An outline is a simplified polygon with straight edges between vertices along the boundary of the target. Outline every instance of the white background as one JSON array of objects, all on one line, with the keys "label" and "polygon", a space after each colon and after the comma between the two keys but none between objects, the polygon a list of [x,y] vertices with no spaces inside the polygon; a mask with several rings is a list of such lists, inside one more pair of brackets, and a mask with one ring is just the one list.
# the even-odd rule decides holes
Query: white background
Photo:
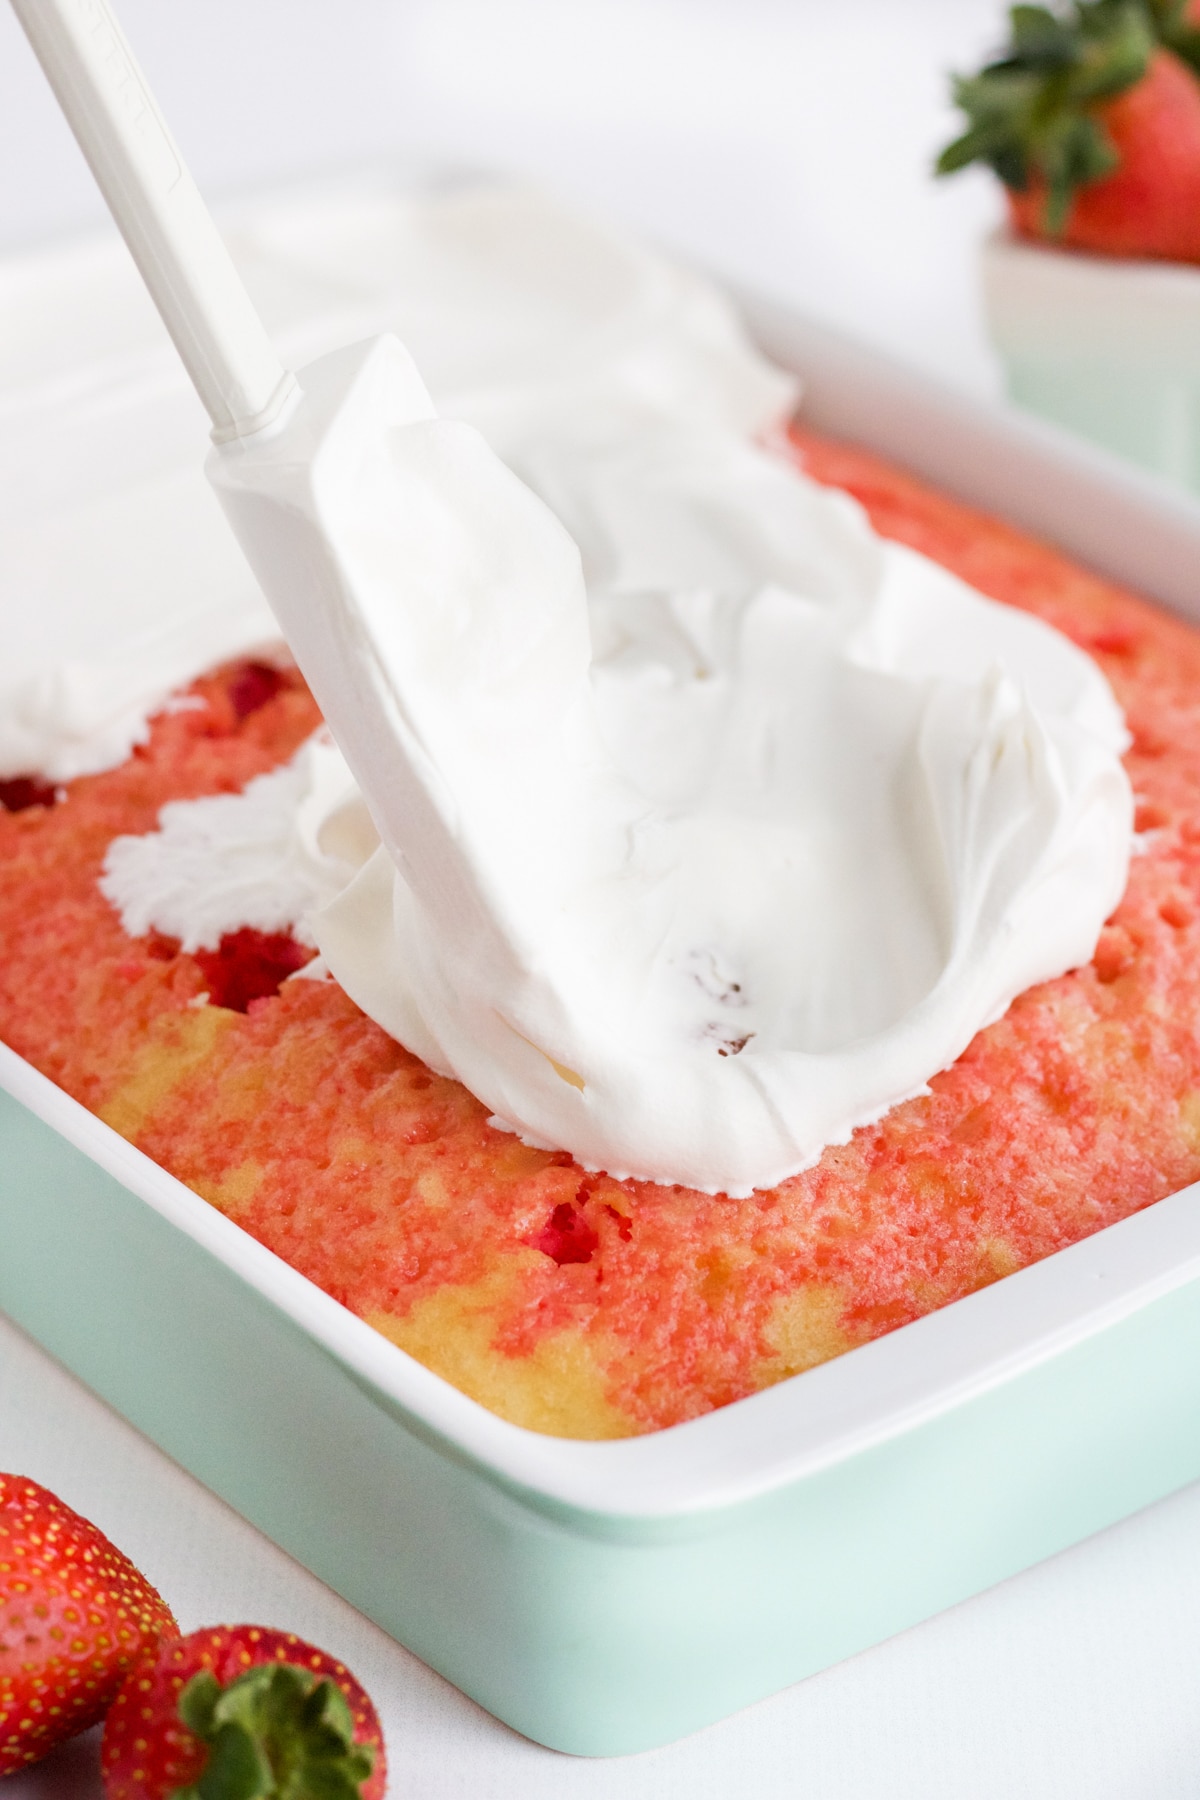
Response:
[{"label": "white background", "polygon": [[[995,391],[997,377],[978,318],[973,247],[1000,209],[986,176],[933,185],[927,167],[953,126],[944,75],[991,45],[1001,6],[982,0],[123,0],[121,17],[201,184],[215,195],[391,155],[520,169],[705,261],[781,293],[976,392]],[[106,1529],[162,1587],[185,1628],[247,1616],[295,1630],[343,1656],[376,1695],[385,1718],[396,1800],[800,1800],[1193,1800],[1200,1791],[1200,1492],[1191,1490],[962,1608],[673,1748],[621,1762],[581,1763],[533,1747],[487,1717],[285,1558],[0,1321],[0,1465],[40,1478]],[[7,10],[0,6],[0,251],[101,217],[90,181]],[[87,1740],[5,1786],[5,1800],[88,1800],[99,1791]]]},{"label": "white background", "polygon": [[[710,263],[779,291],[977,389],[995,380],[977,316],[972,247],[1000,207],[983,172],[933,184],[928,166],[954,128],[945,71],[967,65],[994,41],[1003,0],[124,0],[117,10],[197,178],[210,194],[405,152],[523,170]],[[102,216],[89,176],[6,6],[0,5],[0,248]]]}]

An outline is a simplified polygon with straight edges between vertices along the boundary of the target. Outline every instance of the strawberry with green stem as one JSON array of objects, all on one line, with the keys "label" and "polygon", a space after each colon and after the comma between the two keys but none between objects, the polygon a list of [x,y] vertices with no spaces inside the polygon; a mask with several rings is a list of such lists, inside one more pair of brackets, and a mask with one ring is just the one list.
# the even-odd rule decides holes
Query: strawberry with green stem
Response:
[{"label": "strawberry with green stem", "polygon": [[968,129],[942,153],[937,170],[946,175],[979,160],[996,171],[1008,190],[1010,216],[1019,234],[1108,255],[1200,262],[1200,0],[1076,0],[1064,13],[1033,5],[1015,5],[1010,12],[1011,36],[1005,52],[974,76],[955,78],[954,95],[968,122]]},{"label": "strawberry with green stem", "polygon": [[293,1635],[254,1625],[210,1627],[164,1646],[158,1656],[130,1673],[106,1719],[101,1753],[107,1800],[380,1800],[387,1786],[384,1747],[378,1717],[368,1696],[344,1665]]}]

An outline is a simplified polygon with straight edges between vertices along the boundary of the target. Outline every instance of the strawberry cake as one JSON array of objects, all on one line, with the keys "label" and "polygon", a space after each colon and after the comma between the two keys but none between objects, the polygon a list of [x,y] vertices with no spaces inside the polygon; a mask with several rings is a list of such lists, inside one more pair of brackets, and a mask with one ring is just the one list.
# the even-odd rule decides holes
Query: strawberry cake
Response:
[{"label": "strawberry cake", "polygon": [[131,935],[99,884],[114,839],[152,832],[165,804],[233,793],[287,762],[321,723],[312,697],[291,667],[251,656],[228,661],[170,700],[123,763],[62,781],[15,775],[0,785],[0,1035],[13,1049],[232,1220],[411,1355],[499,1415],[540,1432],[595,1440],[650,1432],[707,1412],[827,1360],[1026,1266],[1200,1178],[1200,634],[1015,530],[933,490],[870,454],[795,425],[780,448],[815,480],[852,494],[882,538],[911,546],[997,601],[1045,620],[1097,661],[1123,708],[1133,742],[1125,760],[1137,800],[1136,851],[1128,887],[1088,965],[1027,990],[917,1097],[901,1102],[789,1180],[739,1199],[598,1173],[503,1129],[462,1085],[424,1065],[362,1012],[334,980],[305,978],[314,952],[303,933],[243,926],[192,952],[159,929]]}]

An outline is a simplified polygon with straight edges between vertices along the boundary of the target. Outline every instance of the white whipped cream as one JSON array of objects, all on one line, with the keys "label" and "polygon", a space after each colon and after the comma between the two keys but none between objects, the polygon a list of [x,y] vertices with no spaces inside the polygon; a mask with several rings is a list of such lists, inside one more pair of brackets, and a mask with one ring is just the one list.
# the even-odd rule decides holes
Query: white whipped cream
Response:
[{"label": "white whipped cream", "polygon": [[[188,857],[184,807],[171,808],[152,852],[115,847],[105,880],[124,917],[195,942],[300,910],[331,971],[366,1012],[437,1070],[458,1076],[503,1124],[609,1172],[739,1194],[783,1179],[926,1083],[1024,988],[1085,961],[1126,880],[1132,813],[1120,713],[1097,667],[1048,626],[986,600],[917,554],[877,539],[859,508],[751,441],[781,414],[789,388],[760,367],[704,292],[675,313],[684,337],[699,318],[702,352],[684,357],[656,304],[593,328],[544,330],[552,367],[539,371],[534,333],[522,348],[533,367],[464,402],[526,487],[465,426],[440,420],[402,351],[381,343],[343,394],[312,475],[316,516],[331,519],[355,597],[328,629],[355,653],[324,676],[345,752],[369,799],[379,844],[339,780],[325,802],[305,760],[238,798],[199,803],[210,881]],[[456,260],[453,232],[429,253],[446,293],[482,253]],[[284,435],[270,479],[275,504],[299,477]],[[227,506],[242,504],[236,452],[217,467]],[[258,913],[237,918],[238,866]],[[673,285],[648,274],[650,299]],[[321,665],[295,642],[312,680]]]},{"label": "white whipped cream", "polygon": [[[117,766],[148,736],[148,721],[178,689],[221,660],[246,653],[276,657],[281,653],[277,627],[209,493],[191,471],[144,481],[129,492],[6,523],[0,537],[0,587],[17,600],[5,610],[5,650],[0,660],[0,778],[33,773],[59,783]],[[170,545],[179,546],[178,571],[169,573]]]},{"label": "white whipped cream", "polygon": [[[754,432],[789,410],[796,384],[753,352],[730,306],[708,284],[525,189],[487,185],[432,195],[373,193],[284,208],[241,224],[232,245],[286,352],[306,358],[372,330],[395,329],[411,344],[442,413],[479,425],[503,455],[568,417],[625,421],[660,414]],[[148,720],[180,686],[229,657],[280,652],[277,626],[204,479],[196,454],[204,429],[198,404],[174,358],[165,364],[162,337],[153,324],[140,356],[125,348],[118,365],[100,355],[94,382],[48,380],[10,399],[0,390],[0,590],[19,598],[8,614],[0,670],[0,777],[38,774],[57,782],[116,766],[147,736]]]},{"label": "white whipped cream", "polygon": [[135,938],[154,930],[178,939],[182,950],[215,949],[224,935],[246,926],[270,933],[289,931],[302,943],[313,945],[307,915],[335,899],[379,843],[350,772],[328,733],[323,730],[305,744],[289,764],[252,780],[242,792],[168,803],[160,811],[157,831],[114,838],[107,852],[99,887],[120,913],[125,929]]},{"label": "white whipped cream", "polygon": [[[388,435],[380,468],[356,465],[363,498],[350,501],[334,469],[322,505],[339,506],[338,543],[359,599],[352,629],[368,660],[379,707],[352,749],[384,843],[343,895],[310,922],[329,968],[365,1011],[438,1070],[454,1074],[527,1140],[570,1149],[587,1167],[739,1194],[781,1180],[927,1082],[1024,988],[1086,960],[1125,882],[1131,825],[1122,719],[1096,666],[1046,625],[985,600],[917,554],[878,541],[857,508],[731,434],[673,428],[545,448],[546,488],[582,545],[595,633],[572,540],[461,428],[426,420],[411,393],[409,423]],[[412,505],[381,528],[376,499],[400,475]]]}]

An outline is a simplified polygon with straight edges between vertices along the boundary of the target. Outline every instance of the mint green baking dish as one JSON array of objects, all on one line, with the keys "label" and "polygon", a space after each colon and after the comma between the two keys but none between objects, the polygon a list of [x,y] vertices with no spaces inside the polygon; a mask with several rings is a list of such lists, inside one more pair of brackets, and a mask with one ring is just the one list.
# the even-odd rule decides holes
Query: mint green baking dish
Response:
[{"label": "mint green baking dish", "polygon": [[[926,1618],[1200,1476],[1200,1189],[1189,1189],[1032,1268],[822,1367],[693,1422],[634,1441],[588,1444],[539,1436],[499,1420],[394,1347],[130,1146],[13,1054],[0,1046],[0,1307],[166,1451],[308,1567],[491,1712],[540,1743],[582,1755],[612,1755],[661,1745]],[[874,446],[957,492],[1040,531],[1097,566],[1187,611],[1200,561],[1200,512],[1041,428],[960,400],[780,308],[749,299],[746,308],[765,349],[804,374],[811,422]]]},{"label": "mint green baking dish", "polygon": [[1200,1193],[1193,1189],[905,1330],[724,1411],[645,1439],[597,1445],[541,1438],[497,1419],[421,1368],[128,1146],[8,1052],[0,1058],[0,1303],[12,1317],[160,1446],[304,1564],[486,1708],[538,1742],[582,1755],[610,1755],[653,1747],[693,1730],[886,1637],[1074,1542],[1200,1475]]}]

